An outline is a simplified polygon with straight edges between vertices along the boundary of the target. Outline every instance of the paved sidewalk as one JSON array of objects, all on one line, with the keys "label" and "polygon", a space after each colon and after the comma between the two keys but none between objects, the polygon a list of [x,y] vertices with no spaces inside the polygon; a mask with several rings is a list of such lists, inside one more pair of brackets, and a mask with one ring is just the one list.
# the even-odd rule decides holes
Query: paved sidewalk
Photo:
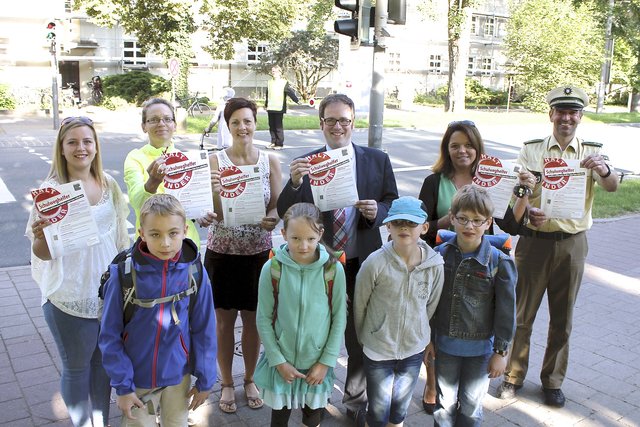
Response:
[{"label": "paved sidewalk", "polygon": [[[640,215],[611,221],[597,222],[589,233],[590,250],[587,267],[576,309],[569,370],[563,388],[568,399],[565,409],[551,409],[543,405],[538,376],[546,337],[547,314],[545,307],[541,310],[534,329],[530,375],[517,399],[504,402],[493,397],[498,380],[492,381],[489,394],[485,400],[485,426],[640,426],[640,320],[638,316],[640,303],[640,264],[637,259],[640,249]],[[40,307],[40,291],[30,276],[30,270],[27,266],[0,269],[0,426],[71,426],[59,393],[60,362]],[[199,426],[269,426],[270,409],[252,410],[247,407],[242,391],[241,358],[236,356],[235,378],[238,412],[233,415],[222,414],[217,405],[220,396],[218,384],[207,403],[197,413],[201,420]],[[350,426],[340,402],[345,370],[343,356],[336,367],[338,381],[323,426]],[[432,418],[422,411],[420,399],[425,380],[422,376],[416,388],[405,426],[432,426]],[[112,405],[111,426],[119,426],[119,411]],[[294,412],[291,424],[300,422],[299,413]]]}]

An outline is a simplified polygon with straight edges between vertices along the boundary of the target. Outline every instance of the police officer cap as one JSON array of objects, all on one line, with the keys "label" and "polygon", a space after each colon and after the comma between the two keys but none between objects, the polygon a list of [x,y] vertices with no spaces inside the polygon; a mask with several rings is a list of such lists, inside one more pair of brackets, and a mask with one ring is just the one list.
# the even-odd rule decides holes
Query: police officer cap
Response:
[{"label": "police officer cap", "polygon": [[235,95],[235,90],[232,88],[228,87],[223,89],[224,93],[223,98],[225,99],[223,100],[228,100],[234,97]]},{"label": "police officer cap", "polygon": [[576,110],[582,110],[589,104],[589,97],[582,89],[572,86],[561,86],[550,91],[547,95],[546,99],[550,106],[551,107]]}]

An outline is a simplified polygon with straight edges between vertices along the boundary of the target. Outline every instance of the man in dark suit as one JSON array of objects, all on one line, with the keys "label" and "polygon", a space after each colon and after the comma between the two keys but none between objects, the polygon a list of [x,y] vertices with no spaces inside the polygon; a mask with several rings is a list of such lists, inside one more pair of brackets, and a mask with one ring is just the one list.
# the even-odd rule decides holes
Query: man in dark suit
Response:
[{"label": "man in dark suit", "polygon": [[359,199],[355,204],[344,209],[344,213],[340,222],[344,224],[342,232],[336,229],[336,211],[322,212],[325,229],[323,240],[330,247],[342,246],[335,241],[333,236],[346,231],[346,238],[341,241],[344,246],[338,248],[346,252],[346,275],[348,299],[348,313],[345,343],[348,355],[348,361],[343,403],[347,410],[347,415],[354,419],[363,417],[367,402],[366,389],[366,380],[363,369],[362,348],[358,342],[354,326],[352,305],[354,298],[355,278],[361,264],[369,254],[381,247],[382,243],[379,228],[385,218],[393,200],[398,198],[396,182],[389,158],[385,153],[377,149],[359,146],[352,143],[351,138],[355,118],[353,101],[344,94],[331,94],[323,99],[319,107],[320,126],[325,138],[326,146],[293,161],[290,166],[290,178],[277,201],[278,212],[281,217],[291,205],[300,202],[313,202],[309,178],[310,163],[306,157],[319,152],[341,148],[347,148],[352,160],[353,168]]}]

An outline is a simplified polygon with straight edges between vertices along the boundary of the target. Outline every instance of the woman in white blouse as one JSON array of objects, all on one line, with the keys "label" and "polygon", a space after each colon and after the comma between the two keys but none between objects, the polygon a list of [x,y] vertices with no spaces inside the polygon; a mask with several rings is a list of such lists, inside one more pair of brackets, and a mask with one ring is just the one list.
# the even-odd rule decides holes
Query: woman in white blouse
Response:
[{"label": "woman in white blouse", "polygon": [[32,242],[31,264],[33,277],[41,289],[44,316],[58,349],[62,363],[61,393],[74,426],[106,426],[108,422],[110,398],[109,379],[102,366],[102,358],[97,344],[99,329],[98,317],[101,307],[98,292],[100,277],[116,254],[130,245],[126,224],[129,208],[116,181],[110,176],[103,172],[98,139],[91,119],[84,117],[69,117],[62,121],[53,152],[53,160],[50,172],[40,188],[52,187],[80,180],[84,188],[100,235],[99,244],[53,259],[43,231],[51,222],[46,212],[40,213],[34,208],[31,213],[25,234]]}]

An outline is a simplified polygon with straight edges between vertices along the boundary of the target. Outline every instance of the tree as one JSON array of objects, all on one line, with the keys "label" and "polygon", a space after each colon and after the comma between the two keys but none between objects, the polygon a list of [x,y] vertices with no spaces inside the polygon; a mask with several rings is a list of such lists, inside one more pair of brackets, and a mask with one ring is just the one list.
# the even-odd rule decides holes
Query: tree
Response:
[{"label": "tree", "polygon": [[307,101],[315,96],[319,82],[337,66],[338,56],[338,41],[334,38],[307,30],[293,32],[290,37],[276,44],[271,45],[268,51],[262,55],[260,62],[254,69],[262,74],[269,74],[272,67],[278,65],[285,73],[290,72],[294,74],[295,78],[294,88],[304,101]]},{"label": "tree", "polygon": [[177,94],[184,97],[188,95],[187,82],[190,62],[193,55],[190,36],[197,30],[194,19],[195,11],[194,2],[178,0],[74,0],[74,8],[84,10],[87,14],[97,25],[107,27],[122,26],[126,33],[135,35],[141,45],[150,51],[159,52],[167,62],[171,57],[177,57],[181,63],[181,74],[178,80]]},{"label": "tree", "polygon": [[285,73],[290,72],[295,76],[294,88],[304,101],[307,101],[315,96],[319,82],[337,66],[338,56],[338,41],[334,38],[327,36],[324,25],[333,14],[333,3],[325,0],[313,0],[307,2],[309,5],[305,30],[294,31],[290,36],[271,45],[266,53],[261,56],[260,63],[253,69],[264,74],[270,74],[272,67],[278,65]]},{"label": "tree", "polygon": [[[464,110],[465,106],[465,81],[470,42],[471,14],[472,7],[477,3],[477,0],[447,0],[448,51],[449,61],[448,90],[445,102],[445,111],[450,112],[454,112]],[[438,19],[437,14],[435,12],[438,0],[423,0],[418,8],[426,19],[433,20]]]},{"label": "tree", "polygon": [[205,0],[201,8],[201,13],[208,17],[203,22],[203,29],[208,32],[210,44],[203,47],[215,59],[231,60],[235,51],[234,44],[246,40],[251,44],[255,44],[259,42],[274,43],[289,37],[294,22],[301,17],[307,16],[310,0],[263,0],[259,1],[239,0]]},{"label": "tree", "polygon": [[585,88],[588,93],[599,79],[601,61],[604,43],[602,27],[596,18],[592,5],[587,3],[575,6],[568,0],[524,0],[512,9],[505,39],[507,53],[517,74],[515,78],[520,87],[525,88],[524,103],[534,110],[546,110],[545,95],[551,88],[564,84],[572,84]]}]

